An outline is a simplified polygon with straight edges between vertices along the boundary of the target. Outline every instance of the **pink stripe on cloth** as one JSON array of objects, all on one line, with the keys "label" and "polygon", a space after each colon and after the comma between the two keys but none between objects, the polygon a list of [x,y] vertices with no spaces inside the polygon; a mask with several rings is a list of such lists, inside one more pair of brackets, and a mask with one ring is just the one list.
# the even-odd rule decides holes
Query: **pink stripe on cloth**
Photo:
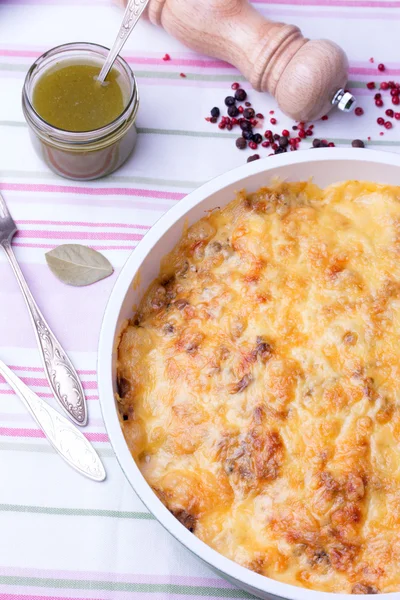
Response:
[{"label": "pink stripe on cloth", "polygon": [[[46,437],[40,429],[16,428],[0,427],[0,436],[5,437],[13,437],[36,438],[44,438]],[[109,442],[108,434],[103,433],[93,432],[83,433],[89,441],[98,442]]]},{"label": "pink stripe on cloth", "polygon": [[103,240],[110,241],[114,240],[129,241],[139,241],[143,238],[143,234],[135,233],[109,232],[94,232],[74,231],[28,230],[19,229],[15,239],[27,238],[40,239],[66,239]]},{"label": "pink stripe on cloth", "polygon": [[[19,377],[26,385],[31,386],[39,386],[48,387],[48,383],[47,379],[43,378],[25,377]],[[84,389],[97,389],[97,381],[82,381],[82,385]],[[0,383],[5,383],[4,379],[0,374]]]},{"label": "pink stripe on cloth", "polygon": [[140,229],[147,230],[151,227],[147,225],[138,224],[124,223],[107,223],[103,222],[99,223],[94,222],[64,221],[42,220],[17,220],[16,223],[22,225],[43,225],[66,226],[96,227],[112,227]]},{"label": "pink stripe on cloth", "polygon": [[74,186],[67,186],[48,184],[12,183],[0,183],[0,189],[6,191],[46,192],[55,193],[64,193],[90,195],[130,195],[143,197],[178,200],[182,199],[186,194],[175,192],[142,189],[138,188],[115,187],[105,188]]},{"label": "pink stripe on cloth", "polygon": [[[43,368],[41,367],[24,366],[20,365],[10,365],[9,368],[13,370],[23,370],[29,372],[44,372]],[[97,375],[97,372],[94,370],[77,370],[77,372],[81,375]]]},{"label": "pink stripe on cloth", "polygon": [[234,586],[222,578],[214,577],[201,577],[169,574],[169,575],[123,573],[104,571],[88,571],[72,570],[27,568],[14,566],[4,567],[0,567],[1,574],[5,576],[28,577],[33,577],[55,579],[87,580],[104,581],[109,581],[139,584],[166,584],[195,586],[216,587],[237,590]]},{"label": "pink stripe on cloth", "polygon": [[[97,250],[116,250],[120,251],[122,250],[129,251],[133,250],[136,246],[126,245],[128,246],[106,246],[89,244],[91,248]],[[54,244],[47,244],[25,243],[19,243],[16,241],[13,242],[13,246],[28,248],[52,249],[54,248]]]},{"label": "pink stripe on cloth", "polygon": [[[54,398],[54,394],[47,392],[35,391],[36,395],[43,399]],[[7,389],[1,389],[0,387],[0,395],[16,395],[16,393],[11,388]],[[98,395],[85,395],[87,401],[88,400],[96,400],[100,399]]]}]

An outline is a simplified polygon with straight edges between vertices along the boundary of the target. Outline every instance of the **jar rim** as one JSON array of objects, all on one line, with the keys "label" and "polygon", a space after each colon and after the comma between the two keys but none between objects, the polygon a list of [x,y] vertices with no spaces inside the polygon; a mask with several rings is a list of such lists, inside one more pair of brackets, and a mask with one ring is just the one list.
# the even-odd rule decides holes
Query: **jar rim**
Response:
[{"label": "jar rim", "polygon": [[117,64],[126,74],[131,85],[128,102],[123,110],[114,120],[100,128],[89,130],[76,132],[63,129],[53,125],[47,121],[36,111],[30,98],[29,87],[35,72],[44,61],[54,59],[64,51],[72,50],[73,51],[91,52],[98,57],[105,58],[109,51],[107,47],[99,44],[88,42],[72,42],[56,46],[48,50],[38,57],[28,70],[24,82],[22,95],[23,99],[23,106],[26,118],[34,126],[41,129],[55,141],[74,145],[85,144],[93,142],[93,137],[98,142],[111,134],[114,134],[120,127],[124,125],[133,112],[135,118],[138,107],[139,99],[137,84],[135,76],[132,70],[126,61],[120,55],[116,59],[114,65]]}]

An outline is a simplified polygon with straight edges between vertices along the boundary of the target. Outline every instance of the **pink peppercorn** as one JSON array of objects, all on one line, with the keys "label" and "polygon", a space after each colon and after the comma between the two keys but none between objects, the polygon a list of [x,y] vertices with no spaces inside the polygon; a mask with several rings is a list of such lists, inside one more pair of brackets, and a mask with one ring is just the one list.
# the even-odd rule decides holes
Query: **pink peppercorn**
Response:
[{"label": "pink peppercorn", "polygon": [[389,84],[386,82],[381,82],[380,85],[380,89],[383,90],[387,90],[389,88]]},{"label": "pink peppercorn", "polygon": [[311,136],[313,132],[312,133],[312,129],[307,129],[306,131],[306,135],[309,136]]},{"label": "pink peppercorn", "polygon": [[374,96],[374,98],[375,100],[380,99],[381,99],[382,96],[381,93],[376,93]]},{"label": "pink peppercorn", "polygon": [[166,53],[163,58],[162,60],[165,61],[170,61],[171,59],[170,55]]},{"label": "pink peppercorn", "polygon": [[398,105],[400,104],[400,100],[399,96],[393,96],[392,99],[392,104],[394,105]]},{"label": "pink peppercorn", "polygon": [[261,113],[257,113],[256,116],[258,119],[264,119],[264,115]]},{"label": "pink peppercorn", "polygon": [[325,121],[328,120],[328,115],[325,115],[321,117],[321,120]]},{"label": "pink peppercorn", "polygon": [[270,146],[270,142],[269,141],[265,141],[261,143],[262,147],[266,148]]},{"label": "pink peppercorn", "polygon": [[271,118],[270,121],[271,124],[275,125],[277,123],[277,119],[275,118]]},{"label": "pink peppercorn", "polygon": [[379,125],[383,125],[385,121],[384,120],[382,117],[378,117],[380,118],[377,118],[377,124]]},{"label": "pink peppercorn", "polygon": [[287,129],[283,129],[285,130],[282,130],[282,136],[289,137],[290,134],[288,130]]},{"label": "pink peppercorn", "polygon": [[357,107],[355,110],[355,115],[360,116],[362,116],[364,114],[364,110],[360,107]]},{"label": "pink peppercorn", "polygon": [[240,85],[238,82],[234,82],[233,84],[232,82],[231,88],[232,90],[236,90],[239,89]]},{"label": "pink peppercorn", "polygon": [[394,111],[391,109],[387,109],[385,112],[385,113],[388,117],[393,118],[394,114]]},{"label": "pink peppercorn", "polygon": [[392,127],[392,123],[390,121],[386,121],[385,124],[385,128],[387,129],[391,129]]},{"label": "pink peppercorn", "polygon": [[400,120],[400,113],[398,112],[397,111],[394,115],[394,116],[396,120]]},{"label": "pink peppercorn", "polygon": [[368,82],[366,85],[367,88],[371,90],[375,89],[376,85],[375,87],[375,82]]},{"label": "pink peppercorn", "polygon": [[300,129],[298,135],[301,138],[305,138],[306,136],[306,132],[302,129]]},{"label": "pink peppercorn", "polygon": [[328,145],[328,147],[335,147],[335,144],[333,142],[329,142]]},{"label": "pink peppercorn", "polygon": [[378,64],[378,70],[382,72],[385,71],[385,65],[383,63],[379,63],[381,64]]},{"label": "pink peppercorn", "polygon": [[186,78],[187,77],[186,74],[182,73],[180,73],[180,77],[182,78]]},{"label": "pink peppercorn", "polygon": [[274,143],[271,145],[271,147],[274,151],[275,150],[278,148],[278,144]]},{"label": "pink peppercorn", "polygon": [[256,150],[258,146],[259,145],[252,141],[249,142],[249,146],[252,150]]},{"label": "pink peppercorn", "polygon": [[218,128],[221,129],[225,129],[226,125],[225,121],[221,121],[218,125]]},{"label": "pink peppercorn", "polygon": [[269,113],[271,115],[273,115],[275,111],[274,110],[270,110]]},{"label": "pink peppercorn", "polygon": [[376,101],[375,99],[375,105],[378,107],[382,107],[383,105],[383,101],[381,99],[377,99]]},{"label": "pink peppercorn", "polygon": [[243,113],[244,111],[244,110],[243,106],[239,105],[238,108],[239,113]]}]

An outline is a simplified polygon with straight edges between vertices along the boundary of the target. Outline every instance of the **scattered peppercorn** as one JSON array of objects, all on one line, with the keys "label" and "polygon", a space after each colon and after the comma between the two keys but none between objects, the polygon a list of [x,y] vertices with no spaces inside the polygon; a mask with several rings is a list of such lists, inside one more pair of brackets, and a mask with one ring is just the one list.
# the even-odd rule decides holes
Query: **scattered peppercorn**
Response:
[{"label": "scattered peppercorn", "polygon": [[240,88],[236,90],[235,95],[236,100],[242,102],[247,98],[247,94],[245,90],[241,88]]},{"label": "scattered peppercorn", "polygon": [[284,148],[286,148],[288,146],[289,142],[288,137],[284,135],[282,135],[279,139],[279,145]]},{"label": "scattered peppercorn", "polygon": [[243,113],[244,111],[244,110],[243,106],[239,106],[238,109],[239,113]]},{"label": "scattered peppercorn", "polygon": [[315,148],[319,148],[321,146],[321,142],[320,139],[316,138],[313,141],[313,147]]},{"label": "scattered peppercorn", "polygon": [[391,129],[393,125],[392,124],[390,121],[386,121],[385,124],[385,128],[387,129]]},{"label": "scattered peppercorn", "polygon": [[258,119],[264,119],[264,115],[261,113],[257,113],[256,116]]},{"label": "scattered peppercorn", "polygon": [[232,82],[231,89],[234,90],[238,90],[238,89],[240,86],[240,84],[236,82],[234,82],[233,84]]},{"label": "scattered peppercorn", "polygon": [[273,134],[271,130],[267,130],[264,132],[264,136],[267,138],[271,138],[273,135]]},{"label": "scattered peppercorn", "polygon": [[228,111],[227,111],[229,116],[232,117],[236,117],[238,114],[239,116],[239,111],[237,107],[234,105],[228,107]]},{"label": "scattered peppercorn", "polygon": [[213,107],[210,112],[211,116],[214,117],[218,118],[220,115],[220,109],[217,107]]},{"label": "scattered peppercorn", "polygon": [[298,128],[297,124],[296,126],[295,124],[293,127],[292,125],[292,130],[296,131]]},{"label": "scattered peppercorn", "polygon": [[270,121],[271,124],[275,125],[277,123],[277,119],[275,118],[271,118]]},{"label": "scattered peppercorn", "polygon": [[248,157],[247,161],[248,163],[260,159],[260,155],[259,154],[255,154],[253,155]]},{"label": "scattered peppercorn", "polygon": [[385,112],[385,113],[388,117],[393,118],[394,114],[394,111],[391,109],[387,109]]},{"label": "scattered peppercorn", "polygon": [[394,116],[396,120],[400,120],[400,113],[396,112],[394,115]]},{"label": "scattered peppercorn", "polygon": [[255,112],[253,108],[246,108],[243,114],[244,118],[249,119],[253,119],[255,115]]},{"label": "scattered peppercorn", "polygon": [[246,130],[242,131],[242,136],[244,139],[249,141],[252,140],[253,136],[253,132],[251,128],[250,130]]},{"label": "scattered peppercorn", "polygon": [[288,130],[287,129],[283,129],[285,130],[282,130],[282,136],[289,137],[290,134]]},{"label": "scattered peppercorn", "polygon": [[226,106],[230,106],[234,105],[236,101],[234,97],[232,96],[227,96],[224,101]]},{"label": "scattered peppercorn", "polygon": [[242,130],[243,131],[248,131],[252,129],[251,123],[248,121],[244,119],[239,122],[240,127]]},{"label": "scattered peppercorn", "polygon": [[287,149],[284,147],[280,146],[276,148],[274,152],[276,153],[274,154],[278,154],[282,153],[287,152]]},{"label": "scattered peppercorn", "polygon": [[394,88],[390,90],[390,95],[393,96],[398,96],[399,94],[399,89],[395,88]]},{"label": "scattered peppercorn", "polygon": [[247,101],[246,100],[245,105],[246,107],[250,107],[251,105],[251,103]]},{"label": "scattered peppercorn", "polygon": [[376,85],[375,87],[375,82],[370,82],[366,84],[366,87],[371,90],[375,89]]},{"label": "scattered peppercorn", "polygon": [[238,138],[237,137],[235,144],[236,142],[236,147],[241,150],[245,149],[247,147],[247,143],[245,139],[242,137]]},{"label": "scattered peppercorn", "polygon": [[263,138],[262,138],[261,134],[257,133],[255,134],[253,134],[252,139],[253,142],[257,144],[259,144],[261,143]]},{"label": "scattered peppercorn", "polygon": [[263,141],[261,145],[262,145],[262,147],[266,148],[270,146],[270,142],[268,141]]},{"label": "scattered peppercorn", "polygon": [[378,64],[378,70],[382,72],[385,71],[385,65],[383,63],[379,63],[381,64]]},{"label": "scattered peppercorn", "polygon": [[186,74],[182,73],[180,73],[180,77],[185,78],[187,77]]},{"label": "scattered peppercorn", "polygon": [[359,139],[354,139],[352,142],[352,147],[357,148],[364,148],[365,146],[363,141]]},{"label": "scattered peppercorn", "polygon": [[355,114],[358,116],[362,116],[364,114],[364,110],[360,107],[357,107],[355,110]]},{"label": "scattered peppercorn", "polygon": [[256,150],[258,146],[258,144],[253,141],[251,141],[249,142],[249,146],[252,150]]},{"label": "scattered peppercorn", "polygon": [[385,90],[389,89],[389,86],[387,82],[381,82],[380,84],[380,88],[381,90]]},{"label": "scattered peppercorn", "polygon": [[217,121],[217,117],[212,117],[209,119],[211,123],[216,123]]},{"label": "scattered peppercorn", "polygon": [[375,100],[380,99],[381,99],[382,96],[381,93],[376,93],[374,96],[374,98]]},{"label": "scattered peppercorn", "polygon": [[328,120],[328,115],[325,115],[321,117],[321,120],[324,121]]},{"label": "scattered peppercorn", "polygon": [[171,58],[170,55],[166,53],[163,58],[162,60],[164,61],[168,61],[172,59]]},{"label": "scattered peppercorn", "polygon": [[274,143],[271,145],[271,147],[274,151],[275,150],[278,148],[278,144]]},{"label": "scattered peppercorn", "polygon": [[400,101],[400,100],[399,96],[393,96],[392,99],[392,104],[395,105],[399,105]]},{"label": "scattered peppercorn", "polygon": [[377,118],[377,121],[378,125],[383,125],[384,123],[384,119],[382,117],[378,117],[380,118]]},{"label": "scattered peppercorn", "polygon": [[221,129],[225,129],[226,125],[226,122],[224,121],[220,121],[222,122],[218,123],[218,128]]},{"label": "scattered peppercorn", "polygon": [[333,142],[329,142],[328,145],[328,147],[335,147],[335,144]]},{"label": "scattered peppercorn", "polygon": [[379,99],[375,100],[375,105],[378,107],[382,107],[383,105],[383,101],[382,99]]},{"label": "scattered peppercorn", "polygon": [[298,135],[300,138],[304,139],[306,137],[306,133],[305,133],[304,129],[300,129]]}]

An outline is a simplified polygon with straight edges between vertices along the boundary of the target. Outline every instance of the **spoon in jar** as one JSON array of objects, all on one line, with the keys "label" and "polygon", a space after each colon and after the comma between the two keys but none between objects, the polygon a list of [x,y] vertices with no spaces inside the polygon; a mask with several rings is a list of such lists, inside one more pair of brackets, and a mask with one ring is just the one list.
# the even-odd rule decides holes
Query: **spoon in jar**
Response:
[{"label": "spoon in jar", "polygon": [[98,77],[98,81],[102,84],[106,78],[113,64],[123,47],[130,34],[136,25],[148,3],[150,0],[129,0],[123,18],[117,37],[107,57]]}]

